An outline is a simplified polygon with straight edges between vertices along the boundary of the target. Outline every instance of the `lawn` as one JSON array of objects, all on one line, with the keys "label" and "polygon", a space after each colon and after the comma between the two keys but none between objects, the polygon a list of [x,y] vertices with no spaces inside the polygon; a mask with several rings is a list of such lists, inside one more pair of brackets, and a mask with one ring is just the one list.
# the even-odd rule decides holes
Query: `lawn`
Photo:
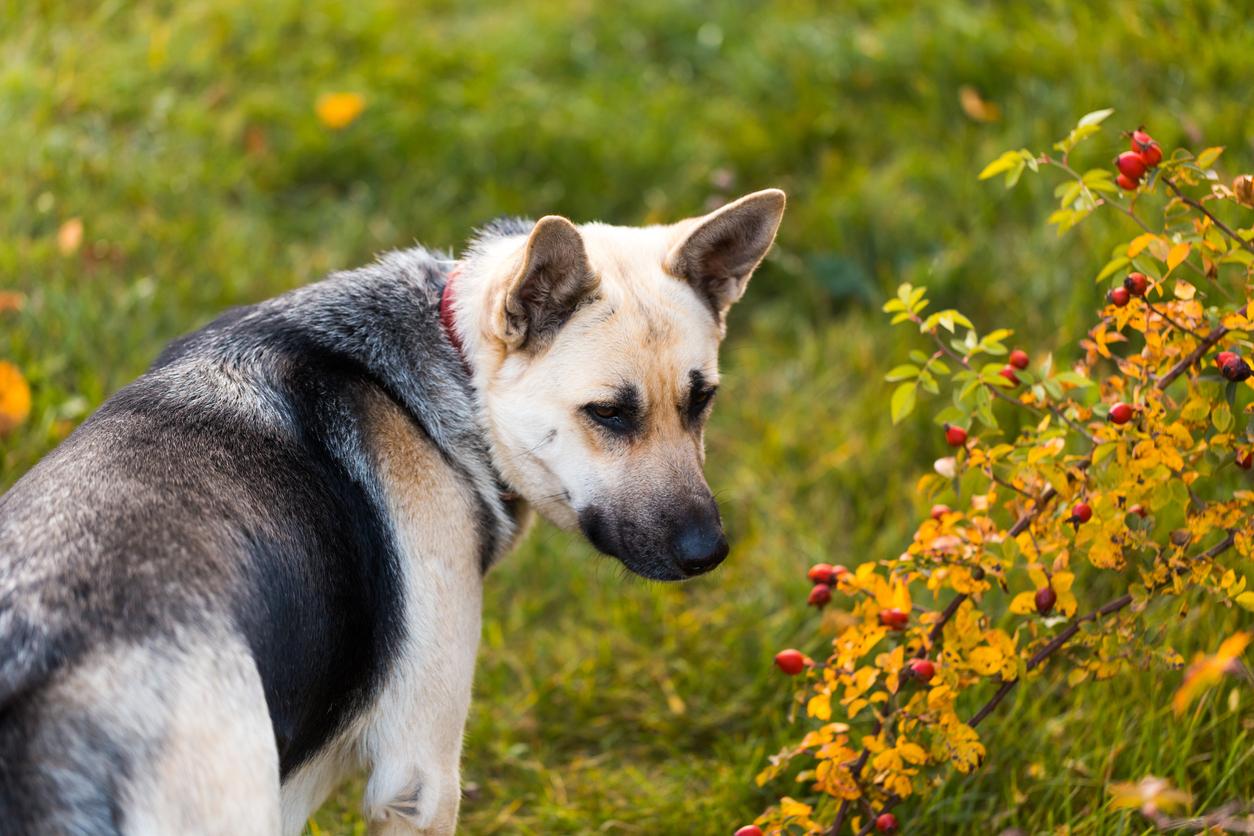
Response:
[{"label": "lawn", "polygon": [[[883,373],[905,355],[877,307],[900,281],[929,285],[938,301],[1011,328],[1032,351],[1070,356],[1099,295],[1091,279],[1124,229],[1112,217],[1060,239],[1043,223],[1051,196],[1043,183],[1007,192],[974,176],[1005,147],[1043,147],[1084,112],[1112,105],[1118,125],[1149,124],[1163,144],[1225,145],[1229,171],[1254,168],[1254,34],[1246,11],[1222,2],[963,3],[959,2],[572,2],[203,0],[85,3],[11,2],[0,5],[0,290],[24,294],[21,310],[0,313],[0,353],[30,379],[34,403],[30,421],[0,441],[0,487],[7,487],[109,394],[142,371],[166,341],[232,305],[251,302],[415,241],[456,250],[474,226],[501,213],[638,223],[675,219],[747,190],[779,185],[791,198],[777,249],[732,317],[723,388],[709,434],[709,472],[735,545],[719,572],[680,587],[640,582],[572,537],[542,525],[489,579],[475,701],[466,735],[464,832],[728,834],[796,784],[754,785],[765,758],[798,734],[787,718],[792,692],[769,662],[782,645],[817,646],[816,617],[806,609],[804,567],[819,559],[848,564],[897,555],[925,509],[913,486],[944,445],[925,414],[891,428]],[[1020,688],[984,732],[990,756],[974,777],[953,779],[900,811],[911,832],[1143,832],[1145,820],[1107,810],[1106,782],[1159,774],[1192,791],[1198,810],[1254,795],[1254,691],[1226,690],[1180,721],[1167,706],[1181,673],[1159,669],[1067,690],[1041,680]],[[1169,638],[1186,657],[1232,631],[1243,618],[1189,610]],[[315,100],[335,90],[361,94],[366,110],[342,131],[318,122]],[[317,814],[320,833],[361,832],[352,786]]]}]

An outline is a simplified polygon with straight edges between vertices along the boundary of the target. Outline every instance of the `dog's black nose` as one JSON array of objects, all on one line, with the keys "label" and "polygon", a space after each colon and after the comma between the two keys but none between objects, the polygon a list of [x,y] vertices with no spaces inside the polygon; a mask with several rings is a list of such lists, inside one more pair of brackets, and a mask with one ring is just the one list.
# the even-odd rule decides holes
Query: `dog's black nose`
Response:
[{"label": "dog's black nose", "polygon": [[685,574],[691,576],[704,573],[719,565],[729,554],[729,546],[721,526],[717,524],[692,524],[682,528],[674,542],[675,557],[679,567]]}]

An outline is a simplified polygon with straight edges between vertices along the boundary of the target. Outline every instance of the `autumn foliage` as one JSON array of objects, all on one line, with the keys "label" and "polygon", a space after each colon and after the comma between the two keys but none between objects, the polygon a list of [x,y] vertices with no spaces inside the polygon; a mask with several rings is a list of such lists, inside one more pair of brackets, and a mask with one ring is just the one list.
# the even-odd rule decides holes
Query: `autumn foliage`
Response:
[{"label": "autumn foliage", "polygon": [[[797,779],[755,823],[767,833],[866,833],[899,825],[887,812],[909,796],[927,791],[936,770],[976,771],[997,737],[991,717],[1016,684],[1033,675],[1063,680],[1070,686],[1120,675],[1135,666],[1186,667],[1184,658],[1161,640],[1161,627],[1185,596],[1198,607],[1254,609],[1254,596],[1239,568],[1253,556],[1254,395],[1247,358],[1254,352],[1247,301],[1254,292],[1254,251],[1249,177],[1225,184],[1213,170],[1222,149],[1166,151],[1142,127],[1117,139],[1101,130],[1110,110],[1089,114],[1049,152],[1009,151],[983,169],[981,179],[1000,176],[1012,188],[1024,173],[1057,176],[1059,205],[1048,220],[1063,233],[1099,210],[1125,215],[1130,237],[1107,259],[1094,259],[1096,320],[1078,347],[1060,346],[1061,362],[1045,350],[1013,344],[1007,328],[982,329],[957,309],[930,312],[925,288],[903,285],[884,308],[915,348],[888,375],[892,421],[926,408],[952,451],[917,482],[922,503],[933,507],[902,552],[838,571],[820,564],[809,579],[825,589],[809,601],[824,610],[819,634],[780,670],[794,676],[804,731],[759,774],[759,784]],[[1239,631],[1189,667],[1172,705],[1180,713],[1220,679],[1245,670],[1239,662],[1250,635]],[[1162,813],[1182,794],[1158,778],[1124,786],[1111,804]],[[1086,142],[1086,153],[1103,143],[1114,162],[1082,172],[1072,167],[1073,151]]]}]

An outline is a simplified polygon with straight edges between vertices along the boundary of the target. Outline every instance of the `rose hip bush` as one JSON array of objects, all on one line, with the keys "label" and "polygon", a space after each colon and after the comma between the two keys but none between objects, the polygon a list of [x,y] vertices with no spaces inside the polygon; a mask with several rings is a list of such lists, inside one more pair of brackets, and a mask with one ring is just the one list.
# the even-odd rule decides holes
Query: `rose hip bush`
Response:
[{"label": "rose hip bush", "polygon": [[[902,799],[927,790],[932,772],[945,769],[976,771],[994,738],[985,722],[1011,690],[1029,675],[1063,679],[1070,685],[1117,676],[1135,666],[1184,667],[1182,656],[1161,641],[1162,628],[1176,613],[1170,601],[1188,595],[1194,606],[1254,609],[1254,590],[1240,570],[1254,553],[1254,478],[1254,393],[1249,299],[1254,293],[1254,196],[1248,175],[1226,186],[1212,169],[1223,149],[1165,151],[1144,128],[1099,141],[1108,110],[1089,114],[1049,152],[1009,151],[985,167],[981,179],[1001,176],[1010,188],[1026,173],[1056,175],[1059,207],[1048,219],[1063,233],[1099,210],[1123,214],[1131,234],[1096,273],[1096,320],[1066,367],[1045,351],[1012,346],[1009,329],[982,330],[958,310],[930,311],[925,289],[904,284],[884,309],[917,346],[886,378],[894,384],[890,417],[899,422],[925,400],[952,452],[918,482],[925,503],[934,503],[902,554],[848,568],[820,563],[810,570],[810,605],[828,611],[835,638],[816,638],[814,648],[784,650],[774,660],[781,673],[796,678],[806,731],[758,776],[760,785],[795,773],[802,799],[785,796],[742,832],[793,833],[891,832],[911,825],[890,812]],[[1237,671],[1249,634],[1237,633],[1190,667],[1172,705],[1179,713],[1212,684]],[[1092,153],[1104,141],[1115,161],[1082,172],[1071,166],[1076,148]],[[1122,590],[1107,601],[1085,593],[1089,588]],[[1158,209],[1152,215],[1137,204],[1146,196]]]}]

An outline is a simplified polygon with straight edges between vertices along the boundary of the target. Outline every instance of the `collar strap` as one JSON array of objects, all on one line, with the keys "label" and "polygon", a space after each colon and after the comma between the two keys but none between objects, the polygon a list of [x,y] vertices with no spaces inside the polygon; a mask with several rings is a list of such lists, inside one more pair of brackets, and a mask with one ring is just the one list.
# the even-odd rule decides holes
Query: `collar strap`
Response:
[{"label": "collar strap", "polygon": [[464,365],[469,368],[462,342],[456,330],[454,317],[455,313],[453,307],[454,295],[453,291],[455,282],[460,275],[461,265],[457,263],[448,274],[440,297],[439,308],[439,316],[441,324],[448,340],[458,353]]}]

